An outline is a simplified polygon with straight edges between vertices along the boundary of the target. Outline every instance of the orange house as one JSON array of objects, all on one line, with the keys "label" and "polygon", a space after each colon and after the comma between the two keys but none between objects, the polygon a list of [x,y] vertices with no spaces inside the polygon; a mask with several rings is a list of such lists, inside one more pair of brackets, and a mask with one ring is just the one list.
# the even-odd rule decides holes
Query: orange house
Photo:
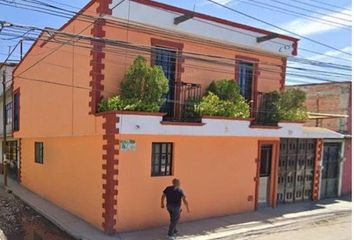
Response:
[{"label": "orange house", "polygon": [[[183,215],[184,221],[256,210],[260,206],[269,205],[273,207],[278,203],[318,198],[322,138],[341,138],[330,131],[304,128],[302,122],[281,122],[276,126],[261,126],[250,119],[218,118],[204,117],[196,122],[183,121],[173,105],[164,113],[122,112],[97,113],[97,105],[102,99],[119,93],[120,84],[127,70],[138,54],[150,60],[152,64],[162,65],[171,87],[181,86],[202,93],[213,80],[224,79],[234,79],[240,84],[242,94],[250,101],[252,110],[257,111],[259,93],[282,90],[284,86],[287,57],[296,55],[298,39],[148,0],[93,0],[58,31],[47,29],[42,33],[14,72],[14,90],[20,100],[17,107],[19,123],[13,137],[20,139],[20,164],[19,179],[24,186],[108,233],[151,227],[165,224],[168,220],[166,212],[161,209],[159,203],[162,190],[176,177],[181,179],[193,212]],[[294,146],[308,158],[301,172],[291,172],[294,161],[286,155]],[[288,189],[289,173],[303,191],[298,194],[296,189]],[[171,100],[182,101],[181,95],[175,94]],[[305,178],[296,181],[299,174]]]}]

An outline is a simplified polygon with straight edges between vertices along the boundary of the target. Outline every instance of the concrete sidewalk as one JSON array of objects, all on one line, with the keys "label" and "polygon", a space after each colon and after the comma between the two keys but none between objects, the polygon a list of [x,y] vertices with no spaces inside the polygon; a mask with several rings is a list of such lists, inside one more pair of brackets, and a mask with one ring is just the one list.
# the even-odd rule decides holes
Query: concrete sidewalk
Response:
[{"label": "concrete sidewalk", "polygon": [[[339,200],[331,200],[321,201],[317,203],[311,202],[299,203],[295,204],[281,205],[275,209],[267,208],[261,209],[256,212],[251,212],[240,214],[197,221],[183,223],[178,226],[179,230],[183,235],[177,239],[205,240],[230,238],[231,239],[247,239],[247,236],[263,233],[265,231],[272,231],[272,229],[287,228],[294,226],[298,223],[310,222],[342,216],[351,215],[351,201],[343,199]],[[166,239],[167,226],[148,230],[124,233],[114,236],[108,236],[83,220],[62,209],[28,190],[10,179],[9,184],[9,188],[12,192],[26,203],[60,228],[77,239],[88,240],[155,240]],[[1,185],[3,180],[0,180]]]}]

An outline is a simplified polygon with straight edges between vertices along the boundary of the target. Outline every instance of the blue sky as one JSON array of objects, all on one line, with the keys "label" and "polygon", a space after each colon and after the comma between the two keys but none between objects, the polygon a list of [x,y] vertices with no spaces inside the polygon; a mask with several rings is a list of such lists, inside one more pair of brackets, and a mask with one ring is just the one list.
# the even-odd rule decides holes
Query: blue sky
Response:
[{"label": "blue sky", "polygon": [[[344,20],[351,19],[351,0],[214,0],[220,3],[284,28],[297,33],[332,46],[347,52],[351,52],[351,29],[340,28],[336,23],[347,24],[352,25]],[[274,31],[282,32],[278,30],[266,25],[239,15],[226,9],[207,2],[206,0],[158,0],[158,1],[192,10],[193,8],[197,11],[249,25]],[[48,15],[31,11],[0,5],[0,20],[3,20],[26,25],[34,25],[40,27],[46,27],[59,28],[67,19]],[[299,57],[351,66],[350,56],[337,52],[302,39],[299,46]],[[87,0],[58,0],[54,1],[48,0],[47,2],[55,4],[60,3],[76,6],[70,10],[77,11],[89,1]],[[5,58],[10,47],[15,45],[17,41],[8,41],[0,40],[0,61]],[[347,60],[333,59],[322,55],[309,52],[305,50],[315,51],[340,58],[348,59]],[[290,15],[294,10],[308,16],[296,16]],[[329,10],[319,9],[302,3],[321,6]],[[314,18],[318,21],[327,21],[325,24],[307,19]],[[327,4],[339,6],[337,9]],[[268,8],[274,8],[271,6],[276,6],[276,10]],[[27,49],[31,43],[27,43],[26,45]],[[62,7],[69,8],[67,5]],[[287,10],[285,14],[283,9]],[[349,79],[340,79],[343,80],[351,80]]]}]

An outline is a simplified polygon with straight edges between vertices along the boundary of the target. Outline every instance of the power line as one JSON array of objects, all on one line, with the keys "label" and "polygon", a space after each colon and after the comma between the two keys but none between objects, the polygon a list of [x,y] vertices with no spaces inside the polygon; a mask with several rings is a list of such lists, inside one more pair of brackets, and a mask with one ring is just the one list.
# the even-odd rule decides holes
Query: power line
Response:
[{"label": "power line", "polygon": [[[63,11],[69,11],[71,15],[76,13],[65,9],[60,8],[50,5],[47,4],[40,1],[34,1],[42,4],[43,4],[47,6],[49,6],[53,8],[62,10]],[[78,13],[80,17],[84,16],[84,17],[93,19],[91,18],[98,19],[94,17],[89,15],[85,15],[82,13]],[[238,32],[242,34],[248,35],[250,34],[246,34],[243,32],[232,30],[233,31]],[[339,58],[337,57],[333,57],[329,55],[327,56],[333,58]],[[211,24],[211,23],[203,21],[201,21],[209,24]],[[221,27],[223,26],[217,25],[214,26]],[[114,23],[113,25],[115,28],[116,23]],[[277,43],[282,45],[284,44],[282,43]],[[108,22],[108,25],[110,21],[105,20]],[[225,28],[229,30],[231,29],[229,28]],[[249,36],[256,37],[252,35],[251,35]],[[309,51],[304,49],[303,49],[305,51]],[[276,43],[275,41],[271,41],[271,42],[275,42]],[[128,27],[130,26],[126,26],[124,27]],[[50,14],[52,13],[47,13]]]},{"label": "power line", "polygon": [[[338,22],[328,19],[322,19],[316,16],[310,15],[296,11],[278,6],[277,6],[259,1],[255,0],[252,0],[252,4],[254,2],[262,6],[262,7],[266,6],[274,9],[272,10],[277,12],[279,12],[279,10],[288,15],[302,16],[313,21],[328,25],[335,26],[343,28],[350,29],[350,25]],[[309,10],[306,11],[313,13],[312,14],[324,16],[325,15],[321,14]],[[290,4],[281,2],[279,3],[288,6],[292,7],[295,6]],[[341,21],[348,21],[348,19],[346,19],[334,17]],[[301,7],[297,7],[297,9],[302,9]],[[272,0],[276,2],[278,1],[276,0]]]},{"label": "power line", "polygon": [[336,5],[328,3],[328,1],[326,1],[326,3],[319,0],[307,0],[310,1],[315,2],[321,4],[321,5],[330,6],[330,7],[339,9],[351,11],[351,9],[346,8]]},{"label": "power line", "polygon": [[[288,6],[293,8],[300,9],[304,11],[312,13],[316,15],[318,15],[324,17],[324,16],[328,18],[337,19],[343,21],[349,22],[350,24],[350,19],[346,18],[344,18],[328,15],[322,13],[316,12],[315,12],[312,10],[296,5],[291,4],[289,3],[285,3],[281,1],[277,0],[270,0],[272,1],[282,5]],[[342,24],[327,20],[326,21],[340,25]],[[351,26],[350,25],[344,24],[343,25],[347,26]]]},{"label": "power line", "polygon": [[[291,1],[297,2],[301,4],[309,6],[314,8],[323,10],[334,13],[338,13],[338,12],[333,10],[333,6],[332,8],[329,8],[317,5],[302,1],[298,0],[293,0]],[[340,15],[345,15],[350,17],[353,15],[341,12]],[[348,9],[344,9],[344,8],[341,10],[350,10]]]},{"label": "power line", "polygon": [[207,1],[227,9],[231,11],[239,14],[249,18],[265,24],[278,29],[285,32],[289,33],[307,40],[309,41],[328,48],[335,50],[344,54],[352,56],[351,55],[351,54],[329,45],[310,38],[296,33],[283,28],[268,22],[252,16],[225,5],[220,3],[213,0],[205,0]]}]

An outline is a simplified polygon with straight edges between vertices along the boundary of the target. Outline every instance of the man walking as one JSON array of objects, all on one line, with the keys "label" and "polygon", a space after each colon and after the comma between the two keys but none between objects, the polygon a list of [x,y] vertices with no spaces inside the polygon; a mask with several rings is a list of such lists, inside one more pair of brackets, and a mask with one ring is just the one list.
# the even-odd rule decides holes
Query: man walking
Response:
[{"label": "man walking", "polygon": [[165,207],[164,203],[166,198],[167,200],[167,209],[169,213],[170,217],[170,224],[169,228],[168,235],[170,239],[174,239],[174,237],[177,233],[178,232],[176,228],[176,226],[180,218],[181,211],[181,204],[182,200],[189,214],[189,208],[188,203],[186,199],[186,197],[183,191],[180,187],[180,181],[177,179],[173,179],[172,184],[172,186],[166,187],[161,198],[161,208]]}]

